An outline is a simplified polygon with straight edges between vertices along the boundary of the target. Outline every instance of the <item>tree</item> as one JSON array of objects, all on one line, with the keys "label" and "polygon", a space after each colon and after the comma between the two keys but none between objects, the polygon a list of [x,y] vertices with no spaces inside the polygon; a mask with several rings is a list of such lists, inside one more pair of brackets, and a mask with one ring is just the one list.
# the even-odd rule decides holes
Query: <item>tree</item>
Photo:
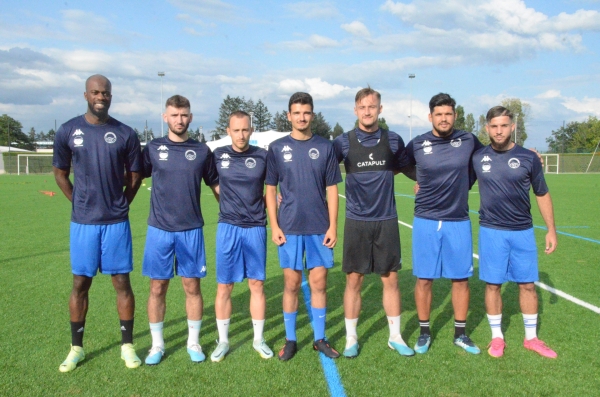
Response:
[{"label": "tree", "polygon": [[6,114],[3,114],[0,118],[0,145],[9,146],[30,150],[34,150],[34,146],[28,135],[22,132],[22,124]]},{"label": "tree", "polygon": [[561,127],[557,130],[552,131],[552,136],[546,139],[549,146],[549,151],[554,153],[575,152],[592,152],[600,139],[600,121],[597,117],[590,116],[585,122],[571,122]]},{"label": "tree", "polygon": [[[516,135],[516,143],[523,146],[527,138],[526,128],[526,124],[529,119],[530,109],[530,105],[526,103],[522,103],[519,98],[505,98],[501,103],[501,105],[508,109],[513,113],[514,117],[514,122],[516,123],[516,127],[514,135]],[[515,140],[513,136],[513,141]]]},{"label": "tree", "polygon": [[475,131],[475,121],[474,117],[472,113],[470,113],[466,116],[464,130],[468,132],[474,133]]},{"label": "tree", "polygon": [[343,134],[344,132],[344,130],[339,123],[336,123],[336,124],[333,129],[332,134],[332,135],[334,139],[338,136]]},{"label": "tree", "polygon": [[46,139],[49,141],[54,141],[56,133],[54,129],[50,129],[46,135]]},{"label": "tree", "polygon": [[272,128],[272,116],[267,107],[263,102],[259,99],[254,108],[254,130],[259,132],[268,130]]},{"label": "tree", "polygon": [[321,112],[316,113],[312,122],[311,123],[311,132],[316,135],[319,135],[329,140],[331,133],[331,127],[326,121],[324,117]]},{"label": "tree", "polygon": [[490,143],[489,134],[487,133],[486,126],[486,118],[484,115],[480,115],[479,118],[479,129],[477,132],[477,136],[480,142],[485,145],[489,145]]},{"label": "tree", "polygon": [[463,106],[459,105],[458,105],[455,110],[456,112],[456,116],[454,124],[454,129],[459,130],[465,130],[465,123],[466,123],[464,110]]},{"label": "tree", "polygon": [[[228,127],[230,114],[239,110],[248,111],[248,104],[243,97],[230,97],[228,94],[220,106],[219,113],[219,117],[216,123],[215,132],[220,136],[226,135],[226,128]],[[254,106],[252,101],[252,107]]]},{"label": "tree", "polygon": [[287,132],[291,131],[292,128],[291,123],[287,118],[287,110],[285,110],[280,113],[281,112],[276,112],[276,113],[273,119],[274,128],[276,131],[283,132]]},{"label": "tree", "polygon": [[28,134],[29,135],[29,139],[32,143],[36,141],[36,132],[34,127],[31,127],[31,128]]},{"label": "tree", "polygon": [[549,151],[553,153],[563,153],[571,148],[574,136],[577,132],[579,126],[579,122],[570,122],[565,127],[564,123],[559,129],[552,131],[551,136],[546,139],[547,144],[548,142]]}]

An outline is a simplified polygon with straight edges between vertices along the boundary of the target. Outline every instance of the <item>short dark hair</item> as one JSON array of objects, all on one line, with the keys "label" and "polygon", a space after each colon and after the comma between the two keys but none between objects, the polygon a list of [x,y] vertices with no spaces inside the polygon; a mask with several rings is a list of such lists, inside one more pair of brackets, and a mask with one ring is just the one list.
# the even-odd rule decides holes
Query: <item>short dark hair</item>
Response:
[{"label": "short dark hair", "polygon": [[250,114],[245,111],[239,110],[233,112],[229,115],[228,122],[230,122],[233,117],[239,117],[237,118],[248,117],[251,121],[251,117]]},{"label": "short dark hair", "polygon": [[439,93],[431,98],[429,105],[430,113],[433,114],[433,111],[435,107],[440,106],[451,106],[454,112],[455,110],[456,102],[449,94],[443,93]]},{"label": "short dark hair", "polygon": [[165,104],[165,108],[170,106],[178,109],[187,108],[191,108],[190,103],[188,99],[180,95],[175,95],[169,98],[168,98]]},{"label": "short dark hair", "polygon": [[314,110],[313,99],[311,95],[307,93],[301,92],[295,92],[290,98],[288,106],[288,111],[292,112],[291,111],[291,107],[293,104],[310,105],[311,107],[311,111]]},{"label": "short dark hair", "polygon": [[373,89],[368,85],[367,87],[362,89],[358,91],[355,97],[355,103],[359,102],[366,97],[370,95],[375,95],[380,102],[381,102],[381,94],[375,90]]},{"label": "short dark hair", "polygon": [[513,121],[514,116],[513,114],[510,110],[502,106],[495,106],[490,109],[487,113],[486,118],[487,123],[491,122],[492,119],[497,117],[508,116],[512,123]]}]

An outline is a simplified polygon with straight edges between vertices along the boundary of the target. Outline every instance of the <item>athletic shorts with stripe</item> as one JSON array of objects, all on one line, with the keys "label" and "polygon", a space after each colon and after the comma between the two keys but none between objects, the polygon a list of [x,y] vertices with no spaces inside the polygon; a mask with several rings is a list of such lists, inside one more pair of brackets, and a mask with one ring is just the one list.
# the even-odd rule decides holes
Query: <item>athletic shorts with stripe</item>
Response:
[{"label": "athletic shorts with stripe", "polygon": [[133,270],[132,241],[129,220],[113,224],[101,225],[90,225],[71,222],[70,227],[70,252],[72,273],[79,276],[94,277],[98,271],[104,274],[128,274]]},{"label": "athletic shorts with stripe", "polygon": [[216,274],[217,282],[221,284],[230,284],[236,282],[242,282],[245,278],[264,281],[266,277],[266,229],[264,226],[248,227],[241,227],[222,222],[217,225],[216,244]]},{"label": "athletic shorts with stripe", "polygon": [[399,231],[397,218],[388,220],[378,221],[367,221],[355,220],[347,218],[345,222],[344,233],[343,258],[342,270],[346,273],[356,272],[362,274],[376,273],[381,275],[400,270],[401,266],[401,252]]},{"label": "athletic shorts with stripe", "polygon": [[173,278],[175,274],[182,277],[191,278],[202,278],[206,276],[206,264],[204,240],[202,227],[183,231],[175,232],[171,232],[150,226],[148,227],[146,242],[143,261],[142,274],[153,279],[165,280]]},{"label": "athletic shorts with stripe", "polygon": [[470,220],[460,221],[445,221],[431,220],[415,217],[413,224],[412,246],[413,250],[413,275],[419,278],[428,279],[436,279],[441,277],[449,279],[464,279],[473,275],[472,241]]},{"label": "athletic shorts with stripe", "polygon": [[479,276],[482,281],[493,284],[501,284],[508,281],[520,283],[529,283],[539,280],[537,250],[533,228],[516,231],[494,229],[480,226],[479,235]]}]

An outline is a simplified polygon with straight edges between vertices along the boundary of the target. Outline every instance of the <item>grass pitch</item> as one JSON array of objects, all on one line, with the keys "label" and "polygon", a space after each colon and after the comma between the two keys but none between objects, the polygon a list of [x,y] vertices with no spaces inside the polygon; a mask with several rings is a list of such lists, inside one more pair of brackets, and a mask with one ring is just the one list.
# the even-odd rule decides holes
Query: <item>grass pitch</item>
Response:
[{"label": "grass pitch", "polygon": [[[120,333],[113,288],[107,275],[94,278],[84,341],[86,358],[74,372],[62,375],[57,369],[69,350],[70,334],[67,302],[71,287],[68,240],[70,204],[56,187],[52,176],[0,176],[0,298],[2,302],[2,332],[0,340],[0,396],[170,396],[174,395],[235,396],[325,396],[330,393],[317,353],[312,350],[312,331],[302,302],[298,320],[299,353],[293,360],[283,363],[276,359],[262,360],[252,348],[252,329],[248,308],[248,288],[240,283],[233,292],[234,311],[230,329],[231,352],[222,363],[191,364],[185,349],[187,330],[183,291],[178,278],[173,280],[167,298],[168,309],[165,324],[166,355],[161,365],[128,370],[120,359]],[[485,353],[490,334],[483,303],[484,284],[478,280],[477,271],[471,282],[471,305],[466,330],[483,351],[479,356],[471,356],[452,345],[453,319],[449,282],[442,280],[435,282],[432,317],[433,345],[427,354],[405,359],[387,348],[388,327],[381,305],[381,284],[377,276],[366,277],[363,289],[363,306],[358,329],[361,351],[356,360],[337,359],[335,363],[347,396],[435,395],[440,396],[572,395],[595,396],[600,388],[600,363],[597,341],[599,314],[541,290],[539,336],[558,352],[557,360],[545,359],[521,347],[524,332],[515,284],[503,288],[504,306],[503,328],[508,346],[502,359],[493,359]],[[597,197],[600,190],[600,175],[547,175],[554,202],[558,230],[590,240],[560,234],[558,251],[549,256],[542,253],[544,230],[536,229],[540,258],[540,281],[596,306],[600,306],[598,249],[600,238],[600,210]],[[146,311],[149,281],[141,276],[141,260],[145,239],[151,181],[146,181],[132,205],[130,216],[132,229],[135,267],[131,277],[137,301],[135,339],[137,353],[143,361],[151,342]],[[209,274],[202,282],[205,309],[200,342],[207,356],[216,348],[214,248],[218,207],[207,187],[202,197]],[[335,253],[336,265],[329,276],[327,334],[334,347],[343,350],[345,332],[342,302],[345,279],[340,267],[345,201],[340,199],[339,241]],[[277,352],[285,338],[281,309],[283,281],[274,244],[269,243],[266,289],[267,299],[266,342]],[[415,280],[411,268],[411,229],[400,226],[404,261],[399,275],[403,299],[402,334],[411,347],[419,334],[413,294]],[[398,175],[396,188],[399,219],[412,225],[412,182]],[[470,204],[472,211],[479,209],[479,197],[474,186]],[[535,225],[544,226],[535,203],[532,210]],[[472,214],[475,249],[477,244],[477,214]],[[55,191],[55,196],[44,195],[39,191]]]}]

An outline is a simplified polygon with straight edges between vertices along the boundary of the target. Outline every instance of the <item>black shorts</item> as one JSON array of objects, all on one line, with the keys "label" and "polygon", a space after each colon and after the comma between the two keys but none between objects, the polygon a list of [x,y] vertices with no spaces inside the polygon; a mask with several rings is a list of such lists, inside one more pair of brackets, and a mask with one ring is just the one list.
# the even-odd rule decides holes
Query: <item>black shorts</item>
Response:
[{"label": "black shorts", "polygon": [[354,220],[346,218],[344,232],[343,259],[342,270],[346,273],[357,272],[355,273],[366,274],[374,273],[383,275],[393,271],[398,271],[401,267],[401,255],[399,231],[397,218],[383,221],[364,221]]}]

